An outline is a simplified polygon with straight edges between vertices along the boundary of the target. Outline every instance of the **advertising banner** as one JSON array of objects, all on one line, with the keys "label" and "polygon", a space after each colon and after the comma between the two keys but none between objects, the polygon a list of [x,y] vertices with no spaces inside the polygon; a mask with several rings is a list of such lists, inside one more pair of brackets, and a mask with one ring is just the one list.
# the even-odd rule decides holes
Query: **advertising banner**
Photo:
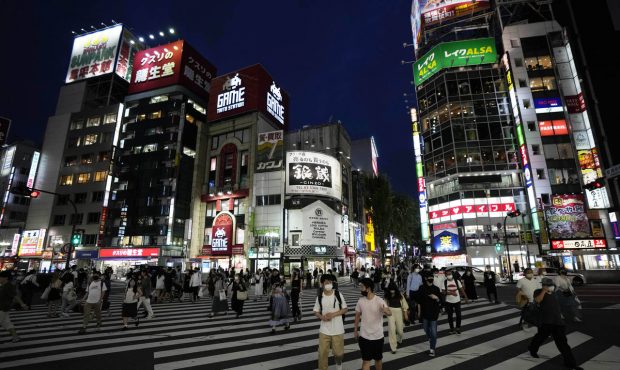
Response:
[{"label": "advertising banner", "polygon": [[433,253],[454,253],[458,252],[461,248],[459,237],[457,229],[447,229],[440,232],[433,237],[432,243]]},{"label": "advertising banner", "polygon": [[75,37],[69,67],[67,73],[65,82],[69,83],[82,80],[89,78],[106,74],[114,71],[122,32],[122,25],[116,25],[111,27],[84,35]]},{"label": "advertising banner", "polygon": [[546,208],[545,212],[549,229],[550,239],[562,239],[585,238],[590,237],[590,230],[588,218],[585,212],[585,207],[582,195],[563,194],[565,195],[554,195],[552,198],[552,205]]},{"label": "advertising banner", "polygon": [[128,31],[124,31],[118,57],[115,71],[118,76],[129,82],[131,81],[132,72],[133,68],[134,57],[137,51],[144,48],[143,44],[134,39],[134,38]]},{"label": "advertising banner", "polygon": [[429,78],[443,68],[448,68],[472,65],[477,65],[493,63],[497,62],[497,54],[494,38],[483,38],[443,43],[437,45],[413,64],[414,74],[414,81],[417,86]]},{"label": "advertising banner", "polygon": [[302,233],[300,239],[301,246],[308,245],[331,246],[338,247],[336,231],[336,225],[340,225],[341,216],[321,201],[316,201],[302,209],[303,224],[302,229]]},{"label": "advertising banner", "polygon": [[209,122],[213,122],[254,111],[260,111],[269,119],[278,126],[288,126],[288,114],[289,96],[273,79],[263,67],[257,64],[217,77],[213,80],[210,92],[212,96],[209,101],[207,112]]},{"label": "advertising banner", "polygon": [[341,199],[341,166],[339,161],[335,158],[321,153],[311,152],[287,152],[286,166],[286,179],[287,177],[286,190],[286,194],[296,194],[315,195],[331,197],[337,199]]},{"label": "advertising banner", "polygon": [[572,249],[599,249],[606,248],[607,244],[605,239],[584,239],[580,240],[551,240],[551,250]]},{"label": "advertising banner", "polygon": [[211,234],[211,255],[230,255],[232,252],[232,247],[234,243],[234,218],[228,213],[222,212],[216,216],[213,222]]},{"label": "advertising banner", "polygon": [[561,111],[562,103],[560,98],[558,97],[553,97],[551,98],[535,98],[534,101],[534,105],[536,109],[560,108],[560,112]]},{"label": "advertising banner", "polygon": [[7,143],[6,142],[11,123],[10,119],[4,117],[0,117],[0,146],[2,146]]},{"label": "advertising banner", "polygon": [[284,150],[283,133],[282,129],[277,131],[258,133],[258,140],[256,162],[256,172],[266,172],[279,170],[283,169],[283,163],[284,159],[283,156]]},{"label": "advertising banner", "polygon": [[480,198],[466,199],[442,203],[435,205],[429,207],[429,218],[432,224],[435,224],[467,218],[488,217],[504,217],[506,213],[514,211],[516,207],[512,197],[502,197],[498,198]]},{"label": "advertising banner", "polygon": [[99,251],[99,258],[134,258],[155,257],[159,257],[159,248],[100,248]]},{"label": "advertising banner", "polygon": [[539,121],[539,128],[541,136],[548,136],[565,135],[569,135],[567,124],[565,120],[554,120],[552,121]]},{"label": "advertising banner", "polygon": [[98,251],[96,250],[76,250],[75,253],[74,258],[77,259],[96,259],[98,256]]},{"label": "advertising banner", "polygon": [[609,220],[612,228],[612,232],[615,240],[620,240],[620,227],[618,224],[618,220],[617,213],[615,212],[609,212]]},{"label": "advertising banner", "polygon": [[38,230],[27,230],[23,232],[19,249],[18,256],[41,256],[46,233],[46,229],[40,229]]},{"label": "advertising banner", "polygon": [[145,50],[136,53],[133,63],[132,77],[129,85],[128,93],[132,94],[178,84],[182,85],[197,94],[207,99],[213,77],[216,71],[215,67],[198,53],[184,40],[181,40]]},{"label": "advertising banner", "polygon": [[422,24],[426,26],[464,16],[471,15],[477,11],[489,8],[489,0],[478,0],[474,1],[470,0],[418,0],[420,11],[422,18]]},{"label": "advertising banner", "polygon": [[565,96],[566,108],[567,106],[568,113],[580,113],[585,111],[586,109],[586,104],[582,92],[581,92],[577,95],[569,96]]}]

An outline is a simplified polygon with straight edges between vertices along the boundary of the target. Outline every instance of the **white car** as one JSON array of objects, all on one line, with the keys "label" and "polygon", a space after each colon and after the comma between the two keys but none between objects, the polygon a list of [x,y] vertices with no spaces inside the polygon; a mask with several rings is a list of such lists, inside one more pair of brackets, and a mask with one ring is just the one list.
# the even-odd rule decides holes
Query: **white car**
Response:
[{"label": "white car", "polygon": [[475,278],[476,283],[479,285],[483,285],[484,283],[484,271],[476,267],[471,266],[459,265],[456,266],[452,265],[453,266],[448,266],[446,267],[446,271],[457,271],[461,278],[465,275],[466,269],[470,268],[472,271]]},{"label": "white car", "polygon": [[[586,279],[584,275],[580,273],[572,272],[567,269],[567,276],[571,281],[572,286],[581,286],[586,283]],[[559,275],[559,268],[545,267],[545,270],[547,274],[546,277],[554,279]],[[523,271],[513,274],[514,281],[518,281],[524,277]],[[535,276],[538,270],[537,268],[533,268]]]}]

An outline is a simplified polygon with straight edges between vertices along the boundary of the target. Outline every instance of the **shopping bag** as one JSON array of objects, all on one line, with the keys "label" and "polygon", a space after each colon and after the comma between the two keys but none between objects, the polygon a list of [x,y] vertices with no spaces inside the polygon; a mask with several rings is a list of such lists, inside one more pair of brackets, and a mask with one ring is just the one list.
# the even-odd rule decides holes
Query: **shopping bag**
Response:
[{"label": "shopping bag", "polygon": [[237,291],[237,300],[244,301],[248,299],[248,295],[247,291]]},{"label": "shopping bag", "polygon": [[226,291],[224,289],[220,289],[222,290],[219,290],[219,300],[226,300]]},{"label": "shopping bag", "polygon": [[205,287],[201,286],[198,293],[198,297],[203,298],[204,296],[204,288]]}]

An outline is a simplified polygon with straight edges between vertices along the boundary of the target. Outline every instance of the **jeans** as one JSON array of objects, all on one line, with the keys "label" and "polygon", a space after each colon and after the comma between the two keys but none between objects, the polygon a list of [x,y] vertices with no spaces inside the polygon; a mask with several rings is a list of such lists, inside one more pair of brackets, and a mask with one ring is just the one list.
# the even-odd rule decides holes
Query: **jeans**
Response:
[{"label": "jeans", "polygon": [[423,319],[423,328],[426,334],[429,339],[430,345],[430,349],[435,351],[437,339],[437,321],[435,320],[432,321],[427,319]]},{"label": "jeans", "polygon": [[564,357],[564,363],[569,367],[576,367],[576,361],[568,344],[565,332],[565,326],[561,325],[543,324],[538,327],[538,332],[533,338],[528,349],[533,353],[537,353],[539,348],[546,339],[551,335],[558,349]]},{"label": "jeans", "polygon": [[454,325],[453,314],[456,313],[456,328],[460,330],[461,322],[461,303],[452,303],[446,302],[445,305],[446,305],[446,309],[448,316],[449,325],[451,330],[454,329]]}]

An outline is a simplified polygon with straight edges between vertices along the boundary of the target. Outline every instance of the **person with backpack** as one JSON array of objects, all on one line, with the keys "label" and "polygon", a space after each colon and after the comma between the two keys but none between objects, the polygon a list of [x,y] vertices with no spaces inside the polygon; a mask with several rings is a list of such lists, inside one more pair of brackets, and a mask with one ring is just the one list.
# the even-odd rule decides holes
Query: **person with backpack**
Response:
[{"label": "person with backpack", "polygon": [[[461,298],[464,298],[466,303],[468,303],[468,299],[462,284],[459,280],[455,279],[451,270],[447,270],[445,276],[446,278],[444,282],[443,293],[445,297],[445,306],[448,316],[448,320],[450,328],[450,334],[461,334]],[[454,325],[454,315],[456,312],[456,329]]]},{"label": "person with backpack", "polygon": [[62,293],[62,297],[61,312],[62,316],[66,317],[70,317],[70,313],[77,304],[77,294],[75,290],[74,283],[74,275],[70,273],[66,273],[63,278],[64,283]]},{"label": "person with backpack", "polygon": [[388,316],[388,336],[391,352],[395,354],[399,345],[402,341],[404,334],[404,322],[408,321],[409,312],[409,307],[405,299],[401,293],[395,281],[391,281],[387,286],[384,297],[393,315]]},{"label": "person with backpack", "polygon": [[339,291],[334,289],[333,282],[337,279],[332,275],[322,275],[322,292],[317,296],[313,310],[314,314],[321,321],[319,333],[318,366],[319,370],[327,370],[330,349],[334,356],[337,370],[342,370],[342,362],[344,355],[344,316],[347,311],[347,307],[345,299]]},{"label": "person with backpack", "polygon": [[[356,313],[354,325],[354,337],[357,338],[362,358],[362,370],[370,370],[371,361],[375,360],[375,369],[382,370],[383,346],[384,342],[383,323],[383,315],[390,316],[392,312],[383,299],[374,294],[374,282],[369,278],[363,278],[361,282],[360,292],[362,296],[358,301],[355,310]],[[361,327],[361,330],[357,330]]]},{"label": "person with backpack", "polygon": [[78,334],[85,334],[89,322],[91,318],[91,311],[94,311],[97,321],[96,329],[100,331],[101,323],[101,304],[103,299],[103,295],[107,288],[104,283],[100,279],[100,275],[98,271],[93,271],[92,281],[86,290],[83,300],[84,304],[83,325]]},{"label": "person with backpack", "polygon": [[540,325],[528,348],[531,356],[535,358],[539,358],[538,353],[539,348],[549,336],[552,336],[558,349],[563,356],[565,365],[571,369],[582,370],[582,368],[578,367],[570,346],[567,342],[566,333],[566,326],[562,315],[559,301],[554,293],[555,285],[552,279],[548,278],[543,278],[541,282],[542,288],[535,290],[532,304],[536,304],[540,314]]}]

